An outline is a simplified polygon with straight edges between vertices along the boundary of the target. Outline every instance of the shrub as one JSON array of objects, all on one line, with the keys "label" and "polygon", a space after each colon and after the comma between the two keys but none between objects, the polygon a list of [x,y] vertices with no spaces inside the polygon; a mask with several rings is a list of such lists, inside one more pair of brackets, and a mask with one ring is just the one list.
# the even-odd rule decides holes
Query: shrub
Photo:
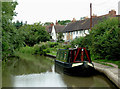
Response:
[{"label": "shrub", "polygon": [[71,46],[74,47],[76,46],[74,45],[78,45],[78,47],[83,47],[85,45],[82,44],[84,37],[79,37],[81,38],[77,38],[72,41],[71,42]]},{"label": "shrub", "polygon": [[91,48],[92,53],[94,53],[95,57],[99,59],[103,59],[116,60],[120,60],[120,28],[118,27],[119,23],[118,25],[118,19],[116,18],[110,18],[100,23],[94,27],[90,33],[90,34],[92,38],[91,43],[92,41]]}]

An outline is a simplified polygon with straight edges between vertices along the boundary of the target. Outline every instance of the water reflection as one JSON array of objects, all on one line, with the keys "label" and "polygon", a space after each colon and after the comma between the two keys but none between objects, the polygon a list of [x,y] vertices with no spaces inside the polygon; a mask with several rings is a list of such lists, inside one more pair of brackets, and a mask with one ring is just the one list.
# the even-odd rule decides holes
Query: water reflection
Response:
[{"label": "water reflection", "polygon": [[[46,57],[40,56],[32,56],[33,60],[24,60],[16,59],[10,62],[8,62],[8,66],[6,66],[3,72],[3,82],[2,86],[5,87],[72,87],[70,88],[75,87],[114,87],[111,83],[110,81],[109,81],[104,77],[100,75],[93,76],[89,77],[80,77],[70,76],[63,74],[60,73],[55,71],[55,69],[54,62],[50,59]],[[17,60],[16,62],[14,61]]]},{"label": "water reflection", "polygon": [[14,85],[12,86],[17,87],[66,87],[66,86],[63,81],[60,75],[56,73],[49,72],[45,72],[47,73],[35,74],[23,75],[19,76],[15,76],[14,79]]},{"label": "water reflection", "polygon": [[89,77],[77,77],[73,76],[63,75],[63,79],[67,86],[70,87],[89,87],[93,85],[94,83],[94,81],[93,76]]}]

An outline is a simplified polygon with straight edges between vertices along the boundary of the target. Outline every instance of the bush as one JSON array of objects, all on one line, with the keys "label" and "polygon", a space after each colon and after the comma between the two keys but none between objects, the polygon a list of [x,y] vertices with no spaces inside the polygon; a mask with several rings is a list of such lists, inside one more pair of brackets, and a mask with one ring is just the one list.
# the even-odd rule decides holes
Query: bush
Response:
[{"label": "bush", "polygon": [[81,38],[77,38],[72,41],[71,42],[71,46],[74,47],[77,45],[79,46],[77,47],[83,47],[85,45],[82,44],[84,37],[79,37]]},{"label": "bush", "polygon": [[63,49],[67,49],[71,48],[71,45],[70,44],[62,46],[65,48]]},{"label": "bush", "polygon": [[104,22],[99,22],[98,24],[94,26],[90,32],[90,34],[84,37],[77,38],[72,41],[71,43],[72,47],[75,47],[75,45],[78,45],[78,47],[88,47],[90,49],[92,58],[97,59],[101,59],[116,60],[120,60],[120,27],[119,29],[118,25],[119,27],[118,18],[107,18],[109,19],[102,21]]},{"label": "bush", "polygon": [[50,40],[50,36],[47,31],[46,32],[44,25],[43,27],[41,23],[36,23],[32,25],[25,25],[23,26],[19,29],[17,30],[20,30],[21,34],[25,37],[25,40],[24,40],[26,44],[30,46],[34,46],[34,45],[39,43],[40,42],[45,42]]},{"label": "bush", "polygon": [[116,18],[110,18],[100,23],[94,27],[90,33],[90,34],[92,38],[91,42],[92,42],[91,46],[91,50],[94,55],[97,59],[103,59],[116,60],[120,60],[120,28],[118,27],[119,23],[118,25],[118,19]]},{"label": "bush", "polygon": [[58,43],[56,42],[48,42],[47,45],[48,43],[49,47],[54,47],[58,45]]},{"label": "bush", "polygon": [[33,54],[35,53],[35,51],[33,47],[25,46],[27,47],[21,47],[19,50],[20,53],[24,53]]}]

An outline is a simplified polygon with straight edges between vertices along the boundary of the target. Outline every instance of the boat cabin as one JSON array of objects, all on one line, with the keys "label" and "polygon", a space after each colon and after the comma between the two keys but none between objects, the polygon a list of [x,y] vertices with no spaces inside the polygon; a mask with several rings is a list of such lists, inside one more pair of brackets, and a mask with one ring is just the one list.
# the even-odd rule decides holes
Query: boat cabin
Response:
[{"label": "boat cabin", "polygon": [[56,60],[63,61],[61,62],[74,63],[79,63],[85,61],[89,61],[87,62],[91,63],[90,52],[88,49],[84,48],[80,48],[74,49],[76,48],[72,49],[59,49],[56,56]]}]

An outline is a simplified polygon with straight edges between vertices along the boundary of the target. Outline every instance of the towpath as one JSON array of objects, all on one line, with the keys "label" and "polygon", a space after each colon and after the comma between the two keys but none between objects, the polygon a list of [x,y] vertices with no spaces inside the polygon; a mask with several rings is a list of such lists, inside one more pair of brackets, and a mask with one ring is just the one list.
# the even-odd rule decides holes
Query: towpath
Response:
[{"label": "towpath", "polygon": [[96,63],[94,61],[94,66],[97,71],[98,69],[98,71],[103,73],[114,83],[120,88],[120,70],[117,65],[109,63],[114,67],[107,66],[102,64]]}]

